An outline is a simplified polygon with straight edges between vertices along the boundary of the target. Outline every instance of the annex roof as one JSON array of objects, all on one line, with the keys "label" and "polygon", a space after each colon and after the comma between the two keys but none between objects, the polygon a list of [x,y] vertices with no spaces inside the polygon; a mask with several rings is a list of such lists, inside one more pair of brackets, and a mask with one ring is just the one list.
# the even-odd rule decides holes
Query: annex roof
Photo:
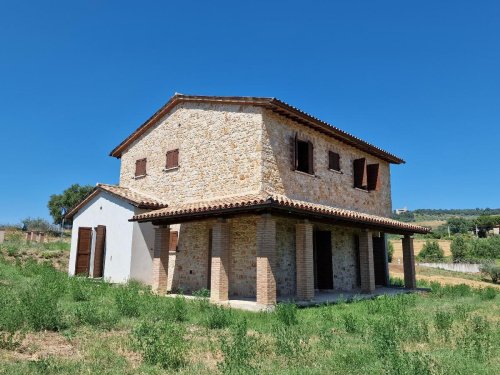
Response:
[{"label": "annex roof", "polygon": [[295,214],[299,214],[331,220],[336,223],[348,225],[356,224],[393,233],[428,233],[431,229],[424,227],[388,218],[330,206],[302,201],[281,195],[262,193],[227,197],[216,199],[175,205],[134,216],[130,221],[141,221],[182,220],[188,218],[196,218],[220,213],[241,212],[270,209]]},{"label": "annex roof", "polygon": [[71,218],[84,206],[102,191],[106,192],[126,201],[132,205],[139,208],[156,209],[167,207],[166,203],[161,202],[155,198],[149,196],[131,189],[114,185],[104,184],[98,183],[92,192],[65,215],[65,218]]},{"label": "annex roof", "polygon": [[289,118],[305,126],[309,127],[368,153],[381,159],[391,163],[398,164],[404,163],[404,160],[365,141],[309,114],[278,99],[265,97],[212,96],[200,96],[176,94],[170,98],[170,100],[115,148],[111,151],[110,156],[120,158],[123,151],[135,140],[143,134],[151,127],[162,117],[168,113],[177,105],[182,102],[189,102],[220,103],[258,106],[267,108],[276,113]]}]

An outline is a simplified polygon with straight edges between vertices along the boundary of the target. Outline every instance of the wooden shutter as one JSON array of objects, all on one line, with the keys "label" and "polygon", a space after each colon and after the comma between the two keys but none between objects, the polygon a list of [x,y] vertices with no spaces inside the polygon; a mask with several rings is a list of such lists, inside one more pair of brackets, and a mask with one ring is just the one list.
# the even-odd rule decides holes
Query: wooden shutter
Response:
[{"label": "wooden shutter", "polygon": [[136,177],[146,175],[146,158],[142,159],[140,159],[136,161],[136,166],[135,175]]},{"label": "wooden shutter", "polygon": [[290,150],[291,170],[296,170],[298,166],[298,157],[297,138],[297,133],[292,137],[290,137],[290,145],[291,149]]},{"label": "wooden shutter", "polygon": [[95,228],[96,230],[96,242],[94,256],[94,262],[93,277],[103,277],[104,263],[105,246],[106,234],[106,227],[101,225],[100,225]]},{"label": "wooden shutter", "polygon": [[179,154],[179,150],[177,149],[173,150],[171,150],[167,152],[166,157],[166,169],[168,169],[178,167],[179,163],[178,160],[179,160],[178,156]]},{"label": "wooden shutter", "polygon": [[340,155],[337,153],[330,151],[329,152],[329,169],[340,171]]},{"label": "wooden shutter", "polygon": [[361,158],[353,161],[354,187],[364,189],[366,189],[367,185],[366,168],[366,160],[365,158]]},{"label": "wooden shutter", "polygon": [[377,190],[378,186],[378,184],[379,164],[371,164],[367,165],[367,184],[368,190]]},{"label": "wooden shutter", "polygon": [[313,174],[314,174],[314,147],[312,142],[308,141],[308,173]]},{"label": "wooden shutter", "polygon": [[78,231],[77,253],[75,265],[75,275],[88,275],[89,271],[90,259],[91,248],[92,238],[92,228],[80,227]]},{"label": "wooden shutter", "polygon": [[171,252],[175,252],[177,251],[178,239],[178,232],[176,231],[171,231],[170,234],[170,240],[169,251]]}]

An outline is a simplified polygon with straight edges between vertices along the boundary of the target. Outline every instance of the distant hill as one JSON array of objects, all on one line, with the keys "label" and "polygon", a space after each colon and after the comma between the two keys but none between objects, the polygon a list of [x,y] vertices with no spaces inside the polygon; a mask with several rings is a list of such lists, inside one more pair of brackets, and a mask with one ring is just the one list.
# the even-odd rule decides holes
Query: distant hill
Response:
[{"label": "distant hill", "polygon": [[399,214],[393,214],[393,218],[397,220],[409,222],[418,221],[416,222],[438,220],[446,220],[452,217],[458,217],[473,218],[484,215],[500,215],[500,208],[490,209],[492,208],[476,208],[474,209],[418,209]]}]

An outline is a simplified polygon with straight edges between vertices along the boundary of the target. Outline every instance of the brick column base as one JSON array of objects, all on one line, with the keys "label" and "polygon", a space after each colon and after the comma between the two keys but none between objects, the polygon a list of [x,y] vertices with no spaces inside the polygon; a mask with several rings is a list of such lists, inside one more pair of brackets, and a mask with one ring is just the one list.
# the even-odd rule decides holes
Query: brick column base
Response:
[{"label": "brick column base", "polygon": [[212,234],[212,246],[211,287],[210,300],[213,302],[227,301],[229,298],[229,231],[229,223],[224,220],[218,220],[216,224],[214,224]]},{"label": "brick column base", "polygon": [[364,230],[360,233],[359,240],[359,251],[360,267],[361,289],[362,293],[372,293],[375,289],[374,261],[373,260],[373,241],[372,234],[369,230]]},{"label": "brick column base", "polygon": [[266,214],[261,216],[257,223],[257,276],[256,283],[257,295],[256,297],[257,303],[265,305],[272,305],[276,304],[276,282],[275,278],[276,258],[276,222],[271,216]]},{"label": "brick column base", "polygon": [[414,255],[413,239],[410,235],[406,235],[402,238],[403,258],[404,276],[404,280],[405,288],[410,289],[416,289],[416,277]]},{"label": "brick column base", "polygon": [[159,294],[165,294],[167,290],[167,283],[168,263],[169,253],[170,231],[169,226],[162,226],[155,228],[155,235],[153,259],[153,278],[152,289]]},{"label": "brick column base", "polygon": [[296,275],[297,277],[296,292],[298,300],[312,300],[314,297],[314,281],[313,258],[313,225],[306,222],[304,223],[296,224]]}]

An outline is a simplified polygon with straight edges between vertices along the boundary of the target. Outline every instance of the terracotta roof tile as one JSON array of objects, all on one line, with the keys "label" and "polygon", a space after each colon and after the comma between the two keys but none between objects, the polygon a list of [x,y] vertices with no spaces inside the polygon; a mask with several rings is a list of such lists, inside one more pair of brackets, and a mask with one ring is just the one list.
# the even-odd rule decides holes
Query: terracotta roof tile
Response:
[{"label": "terracotta roof tile", "polygon": [[92,192],[84,199],[69,211],[65,216],[65,218],[71,218],[86,204],[98,194],[103,191],[107,192],[124,200],[136,207],[142,208],[157,209],[169,206],[164,202],[162,202],[156,198],[134,190],[129,188],[122,187],[115,185],[104,184],[98,183]]},{"label": "terracotta roof tile", "polygon": [[246,195],[228,197],[207,201],[188,203],[175,205],[134,216],[132,221],[146,221],[190,214],[215,212],[226,209],[259,206],[289,207],[306,212],[319,213],[337,219],[342,220],[353,221],[366,224],[378,225],[404,231],[419,233],[427,233],[431,229],[408,223],[401,222],[393,219],[335,207],[292,199],[282,195],[268,194],[250,194]]}]

